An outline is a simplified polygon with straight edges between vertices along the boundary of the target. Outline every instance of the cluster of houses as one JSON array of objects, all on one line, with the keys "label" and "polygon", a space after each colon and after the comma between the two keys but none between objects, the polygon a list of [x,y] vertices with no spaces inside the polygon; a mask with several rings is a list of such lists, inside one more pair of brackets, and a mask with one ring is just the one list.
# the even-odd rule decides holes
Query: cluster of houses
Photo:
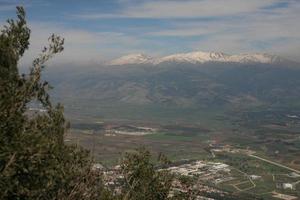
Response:
[{"label": "cluster of houses", "polygon": [[293,183],[286,183],[280,182],[276,183],[276,188],[280,189],[289,190],[296,190],[296,186],[299,182],[300,181]]},{"label": "cluster of houses", "polygon": [[[196,181],[192,188],[187,188],[185,184],[184,186],[177,177],[173,182],[172,186],[172,191],[169,195],[173,195],[179,192],[186,193],[192,190],[208,194],[213,193],[218,194],[221,196],[226,194],[222,191],[203,183],[210,183],[216,185],[236,179],[232,174],[230,166],[226,164],[218,162],[214,162],[204,161],[199,160],[197,161],[186,161],[175,163],[170,166],[158,169],[159,170],[167,170],[174,174],[178,177],[184,176],[193,178]],[[104,179],[107,186],[114,189],[115,193],[121,193],[121,186],[120,184],[124,181],[124,177],[121,173],[120,166],[116,166],[110,170],[106,169],[100,164],[94,164],[93,170],[102,171]],[[300,184],[300,180],[292,183],[278,182],[276,184],[277,189],[290,190],[297,190],[296,185]],[[252,174],[247,176],[252,180],[258,180],[262,179],[262,176]],[[293,172],[288,175],[289,177],[298,178],[300,175]],[[200,195],[199,194],[198,199],[208,199]],[[279,193],[275,195],[278,199],[278,194],[280,197]]]},{"label": "cluster of houses", "polygon": [[[197,182],[191,186],[193,188],[188,188],[183,184],[176,177],[172,184],[172,190],[169,196],[171,196],[178,192],[185,193],[189,192],[190,190],[197,191],[197,193],[202,193],[209,194],[211,193],[218,194],[221,196],[225,194],[224,192],[212,187],[203,184],[203,183],[199,177],[201,177],[204,179],[212,179],[220,172],[230,172],[229,166],[225,164],[221,163],[217,163],[200,161],[196,161],[194,162],[180,165],[162,169],[157,170],[168,170],[172,173],[180,176],[175,177],[188,176],[192,177],[196,176],[199,178]],[[118,165],[113,168],[109,169],[105,169],[101,164],[95,163],[92,169],[95,171],[99,171],[103,174],[103,178],[106,185],[107,186],[113,189],[116,194],[121,193],[121,184],[124,180],[124,176],[121,173],[120,166]],[[199,195],[198,195],[196,199],[201,200],[209,200],[209,198]]]},{"label": "cluster of houses", "polygon": [[116,127],[107,127],[104,135],[107,136],[125,135],[136,136],[141,136],[153,134],[157,132],[157,129],[148,127],[144,127],[128,126],[118,126]]},{"label": "cluster of houses", "polygon": [[221,171],[226,172],[230,172],[230,170],[229,165],[222,163],[214,162],[196,161],[191,163],[183,164],[178,166],[174,166],[167,168],[170,172],[181,175],[188,176],[201,176],[206,175],[204,176],[211,175],[215,175],[219,172]]}]

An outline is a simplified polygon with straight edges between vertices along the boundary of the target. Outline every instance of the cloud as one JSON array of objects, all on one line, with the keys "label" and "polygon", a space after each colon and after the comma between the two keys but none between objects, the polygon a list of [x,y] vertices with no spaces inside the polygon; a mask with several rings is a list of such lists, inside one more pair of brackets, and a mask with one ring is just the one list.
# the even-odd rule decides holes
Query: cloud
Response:
[{"label": "cloud", "polygon": [[48,23],[42,22],[33,22],[29,23],[32,31],[29,50],[22,59],[21,62],[24,65],[29,65],[32,61],[33,58],[37,56],[40,52],[43,46],[47,45],[47,38],[53,33],[62,36],[65,40],[65,48],[64,52],[60,55],[53,59],[52,63],[86,64],[91,63],[102,63],[105,59],[136,49],[138,49],[141,41],[137,38],[127,35],[123,33],[113,32],[97,32],[89,31],[81,29],[76,29],[68,28],[61,24]]},{"label": "cloud", "polygon": [[17,6],[22,6],[27,8],[32,6],[33,5],[42,5],[42,3],[41,1],[33,0],[20,0],[22,1],[16,0],[0,0],[0,11],[4,12],[9,11],[15,11]]},{"label": "cloud", "polygon": [[[264,52],[275,53],[300,61],[300,22],[300,1],[295,0],[171,0],[118,0],[119,5],[103,14],[93,13],[81,13],[81,10],[68,10],[60,22],[31,21],[32,33],[31,48],[22,61],[24,63],[29,63],[33,57],[37,55],[45,44],[49,35],[54,32],[66,38],[65,52],[53,60],[57,63],[98,63],[124,54],[141,52],[156,56],[195,50],[220,51],[227,53]],[[114,18],[105,20],[96,20],[103,18]],[[72,18],[63,18],[66,16],[72,16]]]},{"label": "cloud", "polygon": [[182,27],[168,29],[166,30],[161,30],[147,33],[147,35],[152,36],[163,36],[180,37],[185,37],[198,36],[210,34],[216,32],[216,29],[203,25],[202,27],[187,27],[183,25],[182,26]]},{"label": "cloud", "polygon": [[0,5],[0,11],[9,11],[14,10],[17,8],[13,5]]},{"label": "cloud", "polygon": [[216,17],[229,16],[253,12],[259,11],[260,9],[271,6],[278,3],[283,2],[282,0],[253,0],[249,1],[241,0],[187,0],[183,1],[175,0],[158,0],[154,1],[140,1],[140,3],[131,3],[126,2],[123,8],[119,12],[106,14],[91,13],[79,14],[74,16],[82,19],[90,19],[113,18],[189,18],[212,17]]},{"label": "cloud", "polygon": [[299,11],[300,7],[300,2],[294,1],[290,1],[290,4],[286,6],[269,9],[263,9],[254,13],[249,13],[241,15],[237,17],[230,17],[218,18],[207,20],[203,19],[197,20],[178,20],[170,22],[171,26],[165,29],[162,29],[147,33],[148,35],[162,39],[171,37],[178,38],[178,41],[186,41],[187,45],[193,50],[223,51],[227,53],[254,52],[265,52],[274,53],[288,57],[292,59],[300,61],[299,56],[300,42],[300,25],[299,23],[300,15]]}]

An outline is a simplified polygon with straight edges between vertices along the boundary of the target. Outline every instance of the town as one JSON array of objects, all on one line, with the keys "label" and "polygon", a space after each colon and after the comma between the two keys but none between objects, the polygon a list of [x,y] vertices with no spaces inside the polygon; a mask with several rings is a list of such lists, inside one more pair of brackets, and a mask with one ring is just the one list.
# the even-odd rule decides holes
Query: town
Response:
[{"label": "town", "polygon": [[[178,193],[186,193],[192,190],[199,192],[198,199],[202,199],[205,197],[200,194],[212,194],[225,195],[228,191],[240,193],[253,194],[260,196],[268,195],[278,199],[291,200],[295,200],[298,198],[295,192],[299,191],[300,181],[300,175],[299,171],[269,160],[261,158],[255,155],[255,150],[235,148],[229,145],[218,145],[213,142],[209,145],[212,156],[212,160],[182,160],[174,162],[165,166],[161,166],[156,170],[166,170],[174,174],[176,178],[172,184],[173,188],[170,195],[174,195]],[[256,163],[257,168],[261,167],[257,163],[261,165],[272,165],[279,170],[284,170],[286,173],[280,173],[275,170],[270,175],[269,173],[263,174],[260,170],[256,170],[258,173],[249,173],[253,170],[243,171],[238,166],[228,164],[225,159],[223,163],[222,161],[215,159],[220,155],[219,154],[225,154],[242,155]],[[119,165],[108,169],[99,163],[95,163],[93,169],[97,170],[104,174],[103,175],[107,186],[114,189],[115,193],[120,193],[120,184],[124,178],[121,174],[120,167]],[[181,177],[186,177],[193,180],[193,187],[188,187],[180,182]],[[262,191],[263,184],[267,185],[271,185],[267,190],[257,194],[256,191]],[[225,188],[229,190],[224,190]]]}]

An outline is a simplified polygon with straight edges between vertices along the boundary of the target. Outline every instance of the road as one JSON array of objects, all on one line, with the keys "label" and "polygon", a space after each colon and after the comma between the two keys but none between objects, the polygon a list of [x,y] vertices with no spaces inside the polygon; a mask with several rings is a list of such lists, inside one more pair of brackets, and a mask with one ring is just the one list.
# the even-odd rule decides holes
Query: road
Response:
[{"label": "road", "polygon": [[261,157],[250,154],[248,154],[248,156],[264,161],[277,166],[284,168],[297,173],[300,174],[300,171],[289,167],[283,165],[279,163],[274,162],[270,160],[263,158],[261,158]]}]

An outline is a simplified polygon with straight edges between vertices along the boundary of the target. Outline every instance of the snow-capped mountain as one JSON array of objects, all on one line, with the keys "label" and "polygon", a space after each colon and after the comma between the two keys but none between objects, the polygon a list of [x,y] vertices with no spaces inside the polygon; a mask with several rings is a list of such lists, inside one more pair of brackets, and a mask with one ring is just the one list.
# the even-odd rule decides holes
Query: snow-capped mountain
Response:
[{"label": "snow-capped mountain", "polygon": [[161,59],[158,59],[156,63],[171,62],[184,62],[196,64],[197,63],[201,63],[213,61],[218,62],[229,62],[229,60],[230,56],[226,54],[222,53],[214,52],[203,52],[200,51],[196,52],[192,52],[188,53],[176,54],[160,58]]},{"label": "snow-capped mountain", "polygon": [[276,55],[272,55],[264,53],[257,53],[253,54],[248,54],[234,55],[230,56],[230,60],[231,62],[248,63],[254,62],[255,63],[264,63],[268,64],[269,63],[271,64],[280,63],[286,60]]},{"label": "snow-capped mountain", "polygon": [[146,64],[153,63],[153,58],[144,54],[132,54],[124,56],[123,56],[117,59],[113,60],[108,63],[110,65],[120,65],[137,64]]},{"label": "snow-capped mountain", "polygon": [[108,65],[117,65],[140,64],[151,64],[156,65],[169,62],[176,63],[191,63],[193,64],[211,62],[223,62],[246,63],[258,63],[273,64],[280,63],[287,60],[275,55],[271,55],[264,53],[247,54],[231,55],[220,52],[206,52],[198,51],[196,52],[184,53],[171,55],[159,58],[153,58],[149,56],[142,54],[131,54],[111,61]]},{"label": "snow-capped mountain", "polygon": [[[200,118],[204,112],[220,110],[220,114],[229,113],[240,110],[244,111],[259,110],[280,110],[285,109],[289,113],[295,110],[299,110],[300,88],[300,63],[286,61],[280,57],[264,54],[254,54],[228,55],[223,53],[205,52],[194,52],[185,54],[178,54],[155,59],[142,54],[129,55],[113,61],[116,66],[100,65],[88,67],[82,71],[82,66],[70,71],[68,67],[49,69],[48,75],[55,84],[57,98],[65,100],[68,108],[73,113],[78,112],[78,107],[82,107],[81,114],[91,113],[95,115],[111,117],[118,119],[155,120],[168,120],[174,116],[174,121],[196,120]],[[72,106],[76,101],[76,109]],[[67,71],[69,76],[64,76]]]}]

